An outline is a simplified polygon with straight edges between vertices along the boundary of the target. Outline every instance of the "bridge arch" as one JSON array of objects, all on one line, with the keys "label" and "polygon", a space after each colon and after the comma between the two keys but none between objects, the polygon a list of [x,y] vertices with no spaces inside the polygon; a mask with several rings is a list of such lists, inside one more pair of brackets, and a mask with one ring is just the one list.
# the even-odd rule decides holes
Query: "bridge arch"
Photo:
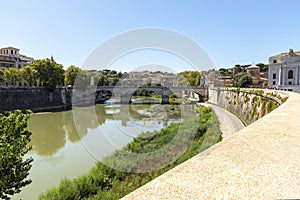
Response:
[{"label": "bridge arch", "polygon": [[102,103],[106,100],[107,100],[111,97],[113,96],[113,92],[110,90],[102,89],[104,90],[96,90],[95,95],[95,102],[98,103]]},{"label": "bridge arch", "polygon": [[[208,95],[208,88],[200,87],[173,87],[153,86],[136,86],[138,87],[131,86],[125,87],[127,86],[121,86],[123,87],[117,86],[99,86],[98,88],[97,86],[97,91],[111,91],[112,95],[119,94],[120,96],[120,103],[123,104],[128,104],[131,102],[131,98],[134,92],[142,90],[150,91],[154,93],[159,94],[163,97],[162,98],[161,104],[168,104],[169,102],[169,97],[172,93],[176,93],[181,92],[184,90],[187,90],[192,91],[198,94],[200,98],[199,97],[199,101],[203,101],[207,99]],[[98,95],[97,97],[100,97],[99,96],[98,92],[96,95]]]},{"label": "bridge arch", "polygon": [[135,92],[144,90],[147,91],[157,94],[159,94],[162,96],[162,100],[161,103],[164,104],[168,104],[169,102],[169,95],[173,93],[170,89],[165,87],[159,86],[150,86],[152,87],[144,86],[140,86],[138,87],[114,87],[113,90],[113,94],[119,94],[120,96],[120,103],[123,104],[127,104],[131,103],[131,99],[133,95]]}]

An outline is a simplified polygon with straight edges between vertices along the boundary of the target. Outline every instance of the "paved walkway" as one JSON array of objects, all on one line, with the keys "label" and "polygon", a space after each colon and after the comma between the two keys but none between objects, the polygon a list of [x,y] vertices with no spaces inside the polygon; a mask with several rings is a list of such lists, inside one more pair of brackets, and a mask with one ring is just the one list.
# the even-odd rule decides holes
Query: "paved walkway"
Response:
[{"label": "paved walkway", "polygon": [[231,135],[232,134],[237,132],[245,127],[245,126],[238,117],[233,114],[230,112],[218,106],[211,104],[206,103],[202,103],[199,105],[209,106],[207,107],[212,107],[218,117],[219,121],[220,121],[220,125],[222,133],[223,139]]},{"label": "paved walkway", "polygon": [[124,199],[214,199],[283,199],[300,198],[300,94],[288,93],[290,96],[288,100],[276,110],[248,126],[237,133],[230,135],[221,142],[204,152],[185,162],[124,197]]}]

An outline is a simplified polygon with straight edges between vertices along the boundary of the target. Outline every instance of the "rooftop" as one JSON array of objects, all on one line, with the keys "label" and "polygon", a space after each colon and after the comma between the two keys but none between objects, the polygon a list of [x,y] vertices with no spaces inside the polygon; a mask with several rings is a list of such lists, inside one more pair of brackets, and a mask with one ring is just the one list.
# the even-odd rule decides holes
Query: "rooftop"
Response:
[{"label": "rooftop", "polygon": [[269,57],[272,58],[278,58],[287,57],[296,56],[300,56],[300,51],[294,52],[293,49],[290,49],[290,51],[286,53],[282,53]]},{"label": "rooftop", "polygon": [[17,50],[21,50],[19,49],[14,47],[8,46],[10,47],[4,47],[0,49],[8,49]]},{"label": "rooftop", "polygon": [[259,69],[261,68],[253,64],[246,69]]}]

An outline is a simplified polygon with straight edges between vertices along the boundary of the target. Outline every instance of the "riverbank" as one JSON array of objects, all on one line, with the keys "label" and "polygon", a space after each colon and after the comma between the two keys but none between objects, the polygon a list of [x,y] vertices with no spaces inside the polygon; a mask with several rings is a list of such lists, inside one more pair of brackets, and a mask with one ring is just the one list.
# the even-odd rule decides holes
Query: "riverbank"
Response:
[{"label": "riverbank", "polygon": [[[221,140],[221,135],[219,123],[215,114],[211,108],[201,107],[199,111],[200,113],[200,117],[196,117],[179,123],[174,123],[158,131],[142,133],[121,150],[115,152],[112,156],[106,157],[103,161],[96,164],[88,174],[73,180],[63,180],[59,186],[43,193],[40,197],[40,199],[80,199],[84,198],[95,199],[118,199],[129,193],[179,164],[198,154],[200,152],[212,145]],[[120,158],[119,160],[115,158],[122,156],[122,150],[128,152],[136,153],[138,154],[154,152],[164,147],[171,142],[176,135],[179,129],[188,136],[191,131],[196,130],[194,138],[186,151],[174,162],[162,168],[152,171],[140,173],[134,173],[140,171],[149,165],[155,165],[159,160],[155,160],[127,163],[125,167]],[[114,169],[102,163],[114,163],[115,167]],[[127,172],[116,170],[117,169],[127,167]],[[170,149],[170,154],[174,153],[175,149]]]}]

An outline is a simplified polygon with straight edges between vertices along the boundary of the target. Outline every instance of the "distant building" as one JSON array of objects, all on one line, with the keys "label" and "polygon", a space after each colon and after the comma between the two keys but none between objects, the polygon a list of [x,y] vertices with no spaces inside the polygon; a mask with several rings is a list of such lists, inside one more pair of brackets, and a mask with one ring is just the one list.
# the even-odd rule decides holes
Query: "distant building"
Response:
[{"label": "distant building", "polygon": [[247,68],[246,71],[246,72],[252,76],[253,77],[259,77],[260,75],[260,67],[257,66],[253,64]]},{"label": "distant building", "polygon": [[0,49],[0,69],[4,69],[3,70],[10,68],[13,68],[20,69],[27,65],[29,65],[33,63],[34,61],[34,59],[30,57],[23,55],[19,53],[20,49],[12,47],[6,47]]},{"label": "distant building", "polygon": [[242,66],[236,65],[232,68],[227,69],[228,74],[220,73],[220,71],[217,71],[211,70],[208,72],[209,78],[209,86],[212,87],[216,87],[233,86],[234,84],[234,76],[239,73],[244,72],[248,73],[252,78],[252,83],[251,87],[256,88],[267,88],[268,86],[268,80],[266,74],[267,73],[260,72],[260,67],[257,66],[253,64],[254,65],[246,65]]},{"label": "distant building", "polygon": [[268,80],[265,76],[264,74],[266,73],[261,73],[260,71],[260,67],[257,66],[253,64],[251,66],[247,67],[246,72],[251,75],[252,79],[252,87],[257,88],[267,88],[268,86]]},{"label": "distant building", "polygon": [[299,78],[300,76],[299,72],[300,64],[300,52],[295,52],[291,48],[288,53],[283,53],[273,56],[272,55],[269,59],[268,78],[269,78],[268,85],[270,88],[273,88],[281,90],[286,90],[291,91],[300,92],[300,82]]},{"label": "distant building", "polygon": [[150,82],[151,85],[154,86],[164,86],[168,87],[173,86],[178,86],[178,78],[179,76],[175,74],[166,72],[162,72],[158,71],[159,72],[141,71],[134,71],[128,73],[128,78],[123,79],[122,81],[122,85],[125,86],[139,86],[146,85]]},{"label": "distant building", "polygon": [[239,66],[235,65],[232,69],[232,74],[235,75],[239,73]]}]

